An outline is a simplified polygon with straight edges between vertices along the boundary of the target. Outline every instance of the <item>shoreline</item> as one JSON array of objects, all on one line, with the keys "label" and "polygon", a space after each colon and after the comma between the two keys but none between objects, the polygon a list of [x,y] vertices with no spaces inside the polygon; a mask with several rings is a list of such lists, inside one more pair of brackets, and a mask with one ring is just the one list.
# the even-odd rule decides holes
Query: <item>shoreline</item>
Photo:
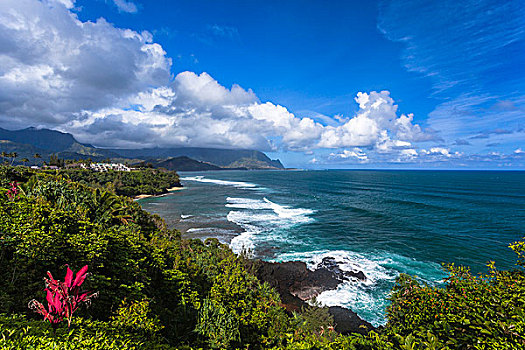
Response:
[{"label": "shoreline", "polygon": [[[366,280],[365,274],[361,271],[344,271],[339,268],[333,257],[326,257],[313,271],[308,269],[306,263],[302,261],[274,262],[269,262],[258,259],[250,259],[248,263],[254,274],[260,281],[267,283],[279,293],[283,305],[287,311],[291,313],[300,311],[312,306],[308,303],[323,292],[337,289],[339,285],[347,281],[355,283],[359,280]],[[377,328],[362,318],[351,309],[343,306],[329,306],[328,311],[335,321],[335,330],[339,333],[344,334],[359,333],[364,335]]]},{"label": "shoreline", "polygon": [[184,187],[182,186],[174,186],[176,187],[167,188],[166,191],[168,192],[157,195],[145,194],[140,194],[133,197],[131,198],[135,201],[137,201],[143,199],[154,197],[162,197],[167,195],[171,193],[172,192],[178,191],[184,189]]},{"label": "shoreline", "polygon": [[[311,306],[309,302],[323,292],[337,289],[339,285],[352,279],[357,278],[353,283],[360,283],[356,280],[367,280],[362,271],[341,271],[333,257],[328,257],[313,271],[308,269],[306,263],[300,260],[285,262],[268,262],[255,258],[250,258],[248,264],[252,267],[254,275],[262,282],[269,283],[281,297],[283,307],[290,313],[303,310]],[[336,331],[342,334],[358,333],[365,334],[375,328],[372,324],[363,319],[351,309],[343,306],[333,306],[327,307],[330,315],[334,318]],[[155,196],[143,194],[135,197],[136,200],[154,197],[161,197],[185,188],[178,186],[167,189],[168,193]],[[213,232],[205,232],[192,233],[204,241],[207,238],[219,239]],[[245,231],[241,226],[233,222],[240,230]],[[193,234],[183,231],[185,236]],[[224,243],[228,245],[231,249],[230,243]]]}]

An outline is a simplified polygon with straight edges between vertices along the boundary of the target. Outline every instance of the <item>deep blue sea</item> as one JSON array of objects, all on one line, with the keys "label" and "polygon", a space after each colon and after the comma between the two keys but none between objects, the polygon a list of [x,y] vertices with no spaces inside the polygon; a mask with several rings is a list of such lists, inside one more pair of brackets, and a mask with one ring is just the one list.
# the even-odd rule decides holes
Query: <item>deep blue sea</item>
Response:
[{"label": "deep blue sea", "polygon": [[322,293],[317,300],[324,304],[345,306],[355,311],[363,318],[377,325],[385,323],[384,313],[388,295],[398,273],[409,273],[430,284],[440,284],[445,275],[440,264],[450,262],[470,266],[474,272],[484,272],[487,261],[494,260],[499,268],[514,267],[515,257],[508,244],[525,236],[525,172],[468,171],[228,171],[180,174],[184,189],[165,196],[140,200],[144,209],[163,216],[171,227],[181,230],[188,237],[197,238],[216,237],[237,252],[248,249],[254,256],[271,261],[303,260],[313,270],[324,257],[334,256],[342,269],[363,271],[368,279],[364,282],[353,281],[342,284],[337,290]]}]

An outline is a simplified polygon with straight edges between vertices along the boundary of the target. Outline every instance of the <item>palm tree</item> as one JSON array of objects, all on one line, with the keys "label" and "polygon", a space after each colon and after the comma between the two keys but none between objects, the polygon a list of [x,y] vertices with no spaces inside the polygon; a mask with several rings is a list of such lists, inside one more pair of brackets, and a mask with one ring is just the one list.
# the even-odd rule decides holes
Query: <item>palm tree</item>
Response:
[{"label": "palm tree", "polygon": [[16,152],[12,152],[11,154],[10,152],[8,156],[11,158],[11,164],[12,166],[15,160],[18,156],[18,153]]},{"label": "palm tree", "polygon": [[1,151],[2,163],[4,163],[4,159],[9,155],[4,151],[2,153]]},{"label": "palm tree", "polygon": [[25,166],[29,161],[29,159],[27,158],[22,158],[21,161]]},{"label": "palm tree", "polygon": [[120,199],[119,197],[104,190],[96,189],[88,205],[89,208],[97,223],[101,223],[105,225],[109,225],[112,222],[118,221],[127,224],[132,218],[129,212],[129,209],[125,202]]}]

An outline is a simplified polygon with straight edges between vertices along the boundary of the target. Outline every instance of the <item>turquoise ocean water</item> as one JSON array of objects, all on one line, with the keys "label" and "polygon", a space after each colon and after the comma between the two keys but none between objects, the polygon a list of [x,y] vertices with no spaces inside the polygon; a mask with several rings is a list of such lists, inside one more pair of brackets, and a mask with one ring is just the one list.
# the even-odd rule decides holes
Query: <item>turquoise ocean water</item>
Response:
[{"label": "turquoise ocean water", "polygon": [[345,306],[355,311],[363,318],[377,325],[385,323],[384,312],[388,295],[399,272],[414,275],[427,283],[439,284],[445,275],[440,264],[450,262],[470,266],[475,273],[485,271],[486,261],[494,260],[499,268],[511,268],[515,262],[514,254],[507,247],[509,243],[525,236],[525,172],[439,171],[356,171],[228,171],[180,174],[184,189],[165,196],[140,200],[144,209],[163,216],[171,227],[181,230],[188,237],[197,238],[216,237],[237,252],[247,248],[257,257],[271,261],[303,260],[313,269],[325,257],[334,256],[342,269],[363,271],[367,277],[365,282],[354,281],[342,283],[337,290],[322,293],[317,299],[324,304]]}]

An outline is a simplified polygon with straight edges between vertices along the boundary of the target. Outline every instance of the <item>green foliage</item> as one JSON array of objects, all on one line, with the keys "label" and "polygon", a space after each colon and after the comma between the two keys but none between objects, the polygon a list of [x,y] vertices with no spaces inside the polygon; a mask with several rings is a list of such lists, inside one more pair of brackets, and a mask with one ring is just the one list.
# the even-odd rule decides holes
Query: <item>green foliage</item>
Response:
[{"label": "green foliage", "polygon": [[[214,278],[209,294],[209,298],[201,309],[197,330],[202,334],[213,340],[210,346],[219,348],[225,346],[233,348],[242,344],[251,344],[251,348],[261,348],[281,343],[283,333],[290,325],[290,321],[284,310],[280,305],[280,299],[277,293],[266,284],[261,284],[256,277],[248,273],[242,261],[230,253],[225,259],[220,262],[218,272]],[[211,326],[206,324],[212,315],[221,315],[225,322],[221,323],[217,322]]]},{"label": "green foliage", "polygon": [[[387,326],[365,335],[339,335],[331,329],[333,321],[324,308],[308,307],[300,314],[288,315],[283,308],[278,293],[251,274],[245,256],[238,257],[214,238],[204,241],[182,239],[179,232],[167,229],[161,218],[147,213],[136,202],[106,190],[108,183],[115,185],[116,174],[102,173],[91,178],[80,172],[81,180],[74,173],[38,172],[22,167],[0,167],[0,349],[167,349],[174,346],[178,348],[255,349],[354,349],[358,350],[425,349],[525,349],[525,274],[523,270],[499,271],[491,263],[488,274],[473,276],[466,267],[448,266],[449,276],[442,287],[426,286],[409,276],[401,275],[392,293]],[[59,327],[56,334],[43,322],[12,315],[24,313],[33,318],[26,305],[32,299],[43,300],[42,278],[48,271],[63,276],[65,264],[74,264],[73,270],[88,264],[92,275],[86,283],[86,289],[99,291],[99,297],[90,308],[81,309],[73,320],[71,332]],[[8,185],[14,181],[22,183],[20,193],[10,200],[6,194]],[[525,242],[510,245],[518,255],[518,264],[524,266]],[[156,172],[136,178],[135,189]]]},{"label": "green foliage", "polygon": [[315,298],[311,301],[311,305],[303,309],[301,313],[302,321],[302,327],[305,331],[318,334],[326,330],[333,329],[334,325],[334,321],[333,317],[329,313],[327,307],[323,307]]},{"label": "green foliage", "polygon": [[58,156],[53,153],[49,156],[49,160],[48,165],[52,166],[63,167],[65,163],[64,160],[65,159],[60,159]]},{"label": "green foliage", "polygon": [[167,193],[167,189],[178,186],[180,186],[179,178],[176,172],[172,171],[151,169],[144,169],[127,172],[118,171],[98,172],[82,169],[64,169],[59,172],[67,176],[71,180],[91,186],[101,188],[112,191],[118,195],[133,197],[142,194],[157,195]]},{"label": "green foliage", "polygon": [[150,307],[150,302],[146,299],[139,301],[134,301],[130,303],[125,300],[122,302],[121,306],[117,311],[117,315],[111,317],[112,325],[117,328],[150,339],[157,339],[163,327],[158,316],[154,314]]},{"label": "green foliage", "polygon": [[14,181],[19,182],[26,182],[30,177],[34,175],[34,172],[30,169],[26,167],[19,166],[15,167],[5,166],[0,165],[0,187],[5,188],[9,187],[9,183]]},{"label": "green foliage", "polygon": [[414,278],[404,275],[399,278],[393,292],[392,303],[387,310],[389,322],[386,328],[389,333],[407,336],[415,331],[422,333],[429,331],[436,337],[437,341],[453,349],[521,349],[525,347],[525,276],[522,270],[500,271],[493,269],[486,275],[473,276],[467,268],[451,265],[447,266],[449,273],[445,288],[435,288],[419,284]]},{"label": "green foliage", "polygon": [[518,260],[517,265],[524,267],[525,267],[525,240],[521,240],[523,241],[518,241],[511,244],[509,246],[518,256]]},{"label": "green foliage", "polygon": [[206,338],[209,346],[214,349],[225,349],[241,343],[240,327],[237,315],[223,306],[222,304],[206,299],[203,303],[200,309],[198,323],[196,329],[197,332]]},{"label": "green foliage", "polygon": [[126,328],[120,328],[109,322],[94,321],[76,318],[70,329],[60,327],[55,333],[45,322],[27,320],[21,316],[8,316],[0,314],[0,349],[5,350],[23,349],[44,350],[52,349],[63,350],[87,349],[94,350],[137,350],[141,349],[164,350],[176,349],[167,344],[151,338],[131,332]]},{"label": "green foliage", "polygon": [[[25,182],[22,193],[10,201],[2,189],[0,195],[0,313],[28,313],[27,304],[32,298],[43,299],[42,278],[48,271],[62,276],[65,263],[74,264],[73,270],[88,264],[92,275],[85,288],[99,292],[99,297],[90,307],[79,310],[79,316],[105,321],[129,335],[143,335],[153,340],[165,339],[168,343],[179,346],[187,344],[220,346],[222,340],[205,327],[206,312],[214,318],[217,310],[231,315],[232,325],[222,325],[222,319],[217,319],[215,325],[238,332],[241,337],[233,337],[233,344],[241,348],[251,344],[273,344],[279,341],[281,328],[287,325],[287,316],[280,304],[278,295],[266,285],[261,285],[257,279],[246,272],[242,259],[237,258],[226,246],[213,239],[203,242],[199,240],[182,240],[178,232],[168,230],[162,220],[143,211],[137,203],[128,198],[120,197],[99,188],[95,189],[70,180],[64,176],[38,173]],[[224,291],[222,285],[239,280],[238,288]],[[10,169],[9,176],[1,183],[8,183],[15,174]]]}]

